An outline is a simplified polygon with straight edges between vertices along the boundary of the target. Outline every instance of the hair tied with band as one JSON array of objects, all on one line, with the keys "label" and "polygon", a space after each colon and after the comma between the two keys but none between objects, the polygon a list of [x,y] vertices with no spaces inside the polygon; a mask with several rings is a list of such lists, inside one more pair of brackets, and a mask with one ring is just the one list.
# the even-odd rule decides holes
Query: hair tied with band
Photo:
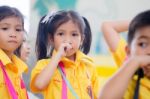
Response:
[{"label": "hair tied with band", "polygon": [[[56,13],[56,12],[57,11],[52,11],[48,13],[42,21],[41,23],[46,23],[50,20],[48,19]],[[52,19],[53,18],[50,19],[51,21]]]}]

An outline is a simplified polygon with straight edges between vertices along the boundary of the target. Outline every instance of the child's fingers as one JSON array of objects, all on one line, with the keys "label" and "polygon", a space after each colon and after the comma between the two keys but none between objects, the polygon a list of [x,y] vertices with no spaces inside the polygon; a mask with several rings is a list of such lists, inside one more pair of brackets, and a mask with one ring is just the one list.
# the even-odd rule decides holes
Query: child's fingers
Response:
[{"label": "child's fingers", "polygon": [[67,52],[71,49],[72,49],[72,48],[71,44],[67,43],[62,43],[59,49],[59,51],[62,56],[66,56]]},{"label": "child's fingers", "polygon": [[68,42],[65,46],[65,49],[63,49],[67,52],[72,49],[72,47]]}]

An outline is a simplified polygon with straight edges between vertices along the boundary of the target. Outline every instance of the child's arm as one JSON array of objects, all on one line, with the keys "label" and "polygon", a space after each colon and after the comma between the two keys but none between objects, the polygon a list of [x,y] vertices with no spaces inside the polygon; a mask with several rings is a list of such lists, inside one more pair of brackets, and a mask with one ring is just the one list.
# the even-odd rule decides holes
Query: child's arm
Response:
[{"label": "child's arm", "polygon": [[52,57],[49,64],[43,69],[39,75],[38,74],[35,80],[35,84],[34,84],[36,88],[38,88],[40,90],[44,89],[49,83],[53,74],[54,74],[54,72],[56,69],[61,58],[61,57],[66,56],[66,52],[73,47],[69,46],[71,45],[67,43],[65,43],[61,45],[57,52],[55,56],[52,56]]},{"label": "child's arm", "polygon": [[105,84],[100,93],[100,95],[99,99],[122,99],[123,96],[128,86],[129,82],[132,78],[132,77],[136,71],[139,67],[150,66],[150,56],[146,55],[144,56],[136,56],[132,58],[129,58],[114,76]]},{"label": "child's arm", "polygon": [[104,37],[111,51],[114,52],[116,51],[118,43],[120,39],[120,37],[119,33],[122,32],[129,30],[128,29],[128,28],[130,21],[124,20],[126,21],[112,21],[104,22],[102,25],[101,29],[104,35]]}]

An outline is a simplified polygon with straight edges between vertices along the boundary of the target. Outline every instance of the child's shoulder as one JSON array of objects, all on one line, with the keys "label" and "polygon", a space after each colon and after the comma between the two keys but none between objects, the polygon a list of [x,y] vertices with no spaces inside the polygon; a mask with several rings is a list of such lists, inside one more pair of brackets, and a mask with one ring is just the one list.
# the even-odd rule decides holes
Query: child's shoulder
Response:
[{"label": "child's shoulder", "polygon": [[94,65],[94,62],[92,58],[82,52],[79,51],[77,57],[80,61],[88,65],[89,66]]},{"label": "child's shoulder", "polygon": [[42,67],[47,65],[50,61],[49,57],[48,59],[42,59],[37,61],[36,63],[36,67]]},{"label": "child's shoulder", "polygon": [[90,68],[94,68],[95,66],[95,64],[92,58],[88,56],[84,57],[81,59],[82,64],[83,63],[84,63],[86,67]]}]

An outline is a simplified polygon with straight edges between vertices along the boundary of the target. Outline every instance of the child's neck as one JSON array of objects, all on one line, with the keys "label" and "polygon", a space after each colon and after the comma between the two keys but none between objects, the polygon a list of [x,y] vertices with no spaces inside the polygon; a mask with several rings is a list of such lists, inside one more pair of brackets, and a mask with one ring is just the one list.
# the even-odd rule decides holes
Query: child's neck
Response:
[{"label": "child's neck", "polygon": [[70,60],[74,61],[75,63],[76,57],[75,53],[74,55],[66,57],[68,56],[65,57],[68,58]]},{"label": "child's neck", "polygon": [[12,58],[13,53],[9,51],[5,50],[3,50],[10,59]]}]

